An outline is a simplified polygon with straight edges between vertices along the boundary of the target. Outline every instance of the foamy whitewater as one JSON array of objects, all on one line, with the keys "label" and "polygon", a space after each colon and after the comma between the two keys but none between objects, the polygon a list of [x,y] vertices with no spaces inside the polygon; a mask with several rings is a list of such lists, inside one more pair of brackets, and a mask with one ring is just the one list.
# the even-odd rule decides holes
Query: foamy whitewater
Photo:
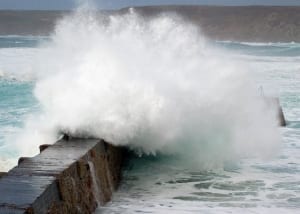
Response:
[{"label": "foamy whitewater", "polygon": [[[63,131],[75,136],[103,138],[116,145],[128,146],[137,156],[131,159],[125,169],[123,181],[112,202],[98,210],[105,213],[200,213],[238,213],[242,212],[257,213],[295,213],[300,203],[299,135],[300,97],[299,71],[300,45],[296,43],[286,44],[261,44],[208,41],[197,28],[173,14],[166,14],[147,21],[131,9],[125,15],[100,16],[79,12],[60,21],[51,38],[29,37],[0,37],[0,171],[7,170],[13,166],[19,156],[36,155],[39,144],[55,142]],[[288,124],[288,128],[278,128],[274,111],[266,106],[263,100],[262,87],[264,96],[279,96]]]}]

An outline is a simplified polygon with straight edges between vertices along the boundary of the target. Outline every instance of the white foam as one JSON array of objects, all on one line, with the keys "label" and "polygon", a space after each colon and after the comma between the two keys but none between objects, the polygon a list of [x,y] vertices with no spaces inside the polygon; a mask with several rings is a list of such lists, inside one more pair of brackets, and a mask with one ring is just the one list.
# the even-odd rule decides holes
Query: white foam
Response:
[{"label": "white foam", "polygon": [[35,79],[35,73],[36,73],[33,69],[35,61],[36,58],[39,53],[39,49],[35,48],[1,48],[0,51],[0,77],[11,79],[24,80],[31,80]]},{"label": "white foam", "polygon": [[8,172],[12,167],[16,165],[15,158],[13,158],[1,157],[0,160],[0,172]]},{"label": "white foam", "polygon": [[[189,153],[189,158],[197,163],[202,162],[212,165],[211,160],[219,161],[237,156],[273,153],[273,149],[277,147],[280,140],[273,112],[268,112],[257,92],[257,88],[244,65],[227,57],[227,53],[211,47],[195,27],[172,15],[162,15],[151,20],[144,20],[131,9],[129,13],[122,15],[113,15],[105,20],[96,19],[92,14],[78,12],[60,22],[49,46],[43,49],[34,69],[38,78],[35,94],[44,110],[42,114],[28,120],[25,130],[21,136],[26,151],[30,148],[37,148],[38,144],[45,143],[46,139],[53,140],[60,129],[76,136],[91,136],[103,138],[117,145],[127,145],[142,153]],[[35,139],[30,138],[34,131],[39,137]]]}]

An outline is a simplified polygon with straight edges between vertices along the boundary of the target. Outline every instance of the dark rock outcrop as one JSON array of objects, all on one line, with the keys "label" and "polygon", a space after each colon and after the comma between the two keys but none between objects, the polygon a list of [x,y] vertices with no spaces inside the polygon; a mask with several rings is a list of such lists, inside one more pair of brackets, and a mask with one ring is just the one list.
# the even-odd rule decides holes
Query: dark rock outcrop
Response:
[{"label": "dark rock outcrop", "polygon": [[40,145],[39,148],[40,152],[42,152],[50,146],[52,145],[46,144],[42,144],[44,145]]},{"label": "dark rock outcrop", "polygon": [[47,213],[51,214],[70,213],[91,213],[96,209],[97,205],[102,205],[110,200],[113,192],[117,187],[120,180],[120,175],[122,163],[122,157],[123,149],[112,146],[102,140],[92,139],[70,139],[69,141],[61,140],[44,150],[38,155],[32,158],[27,158],[20,162],[18,166],[9,171],[7,175],[0,180],[0,213],[36,213],[40,214]]},{"label": "dark rock outcrop", "polygon": [[284,115],[282,107],[279,107],[278,110],[278,117],[279,125],[284,127],[285,126],[287,125]]},{"label": "dark rock outcrop", "polygon": [[267,105],[269,107],[267,108],[274,109],[277,115],[276,115],[277,117],[277,121],[279,126],[285,126],[287,125],[284,115],[282,107],[281,107],[279,99],[275,97],[267,97],[266,96],[265,101]]}]

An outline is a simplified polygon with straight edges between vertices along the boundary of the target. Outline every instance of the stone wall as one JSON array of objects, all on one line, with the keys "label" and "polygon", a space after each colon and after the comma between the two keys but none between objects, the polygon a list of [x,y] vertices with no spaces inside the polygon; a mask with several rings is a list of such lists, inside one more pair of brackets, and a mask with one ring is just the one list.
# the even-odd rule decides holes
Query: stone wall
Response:
[{"label": "stone wall", "polygon": [[0,180],[0,213],[36,213],[40,214],[47,213],[51,214],[72,213],[92,213],[98,205],[102,205],[111,200],[112,194],[117,187],[120,180],[120,175],[122,164],[123,149],[112,146],[102,140],[94,139],[64,139],[45,149],[38,155],[32,158],[23,158],[20,162],[18,166],[9,171],[7,175]]}]

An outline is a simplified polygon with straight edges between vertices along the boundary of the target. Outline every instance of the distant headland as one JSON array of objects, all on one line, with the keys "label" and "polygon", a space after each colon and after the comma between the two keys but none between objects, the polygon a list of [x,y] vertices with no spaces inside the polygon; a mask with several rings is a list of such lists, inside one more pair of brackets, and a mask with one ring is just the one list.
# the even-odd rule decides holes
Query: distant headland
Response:
[{"label": "distant headland", "polygon": [[[150,18],[161,13],[175,13],[181,16],[185,19],[201,27],[201,31],[208,37],[215,40],[245,41],[252,42],[300,42],[300,7],[264,6],[244,6],[246,7],[234,6],[148,6],[143,7],[135,7],[136,11],[143,17]],[[0,11],[0,35],[48,35],[53,32],[56,21],[70,11]],[[106,11],[106,13],[125,13],[129,8],[125,8],[117,11]]]}]

